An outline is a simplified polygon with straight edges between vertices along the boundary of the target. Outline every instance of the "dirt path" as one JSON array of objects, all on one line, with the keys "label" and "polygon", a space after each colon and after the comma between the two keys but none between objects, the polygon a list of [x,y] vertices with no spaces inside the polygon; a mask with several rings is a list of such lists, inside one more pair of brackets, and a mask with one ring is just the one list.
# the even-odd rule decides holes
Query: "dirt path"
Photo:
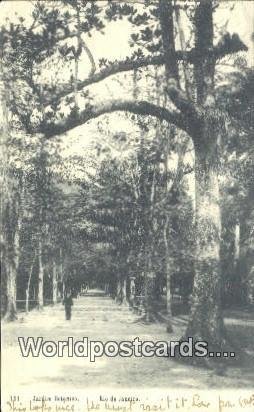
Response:
[{"label": "dirt path", "polygon": [[[110,358],[105,356],[98,358],[94,363],[83,357],[32,357],[22,358],[18,343],[18,336],[25,337],[42,337],[46,340],[65,340],[69,337],[73,337],[75,341],[86,337],[91,340],[99,340],[104,342],[113,340],[117,342],[131,340],[138,336],[140,340],[161,341],[177,340],[184,329],[186,322],[184,317],[174,318],[174,333],[169,335],[165,331],[165,326],[161,324],[154,324],[146,325],[133,313],[126,307],[119,306],[109,298],[104,296],[88,296],[75,299],[71,321],[65,321],[63,306],[59,304],[53,307],[47,307],[41,312],[33,311],[16,322],[2,325],[2,332],[3,340],[2,344],[3,354],[2,361],[4,366],[2,374],[3,387],[8,391],[28,388],[32,391],[37,389],[46,390],[53,387],[57,389],[77,389],[98,387],[127,388],[187,388],[191,389],[224,388],[253,388],[254,376],[253,366],[244,370],[237,368],[231,368],[221,374],[181,364],[172,359],[168,359],[157,357],[126,358],[118,356]],[[245,323],[235,317],[227,322],[234,327],[240,328],[242,334],[254,338],[254,319],[247,319]]]}]

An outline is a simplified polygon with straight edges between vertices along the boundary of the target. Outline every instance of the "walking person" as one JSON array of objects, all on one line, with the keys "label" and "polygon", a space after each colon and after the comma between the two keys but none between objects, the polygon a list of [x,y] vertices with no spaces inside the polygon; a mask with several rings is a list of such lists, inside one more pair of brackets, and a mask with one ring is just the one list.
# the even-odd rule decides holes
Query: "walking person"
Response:
[{"label": "walking person", "polygon": [[66,320],[71,320],[71,311],[73,304],[72,294],[70,293],[68,294],[67,294],[63,300],[63,304],[65,308],[65,316]]}]

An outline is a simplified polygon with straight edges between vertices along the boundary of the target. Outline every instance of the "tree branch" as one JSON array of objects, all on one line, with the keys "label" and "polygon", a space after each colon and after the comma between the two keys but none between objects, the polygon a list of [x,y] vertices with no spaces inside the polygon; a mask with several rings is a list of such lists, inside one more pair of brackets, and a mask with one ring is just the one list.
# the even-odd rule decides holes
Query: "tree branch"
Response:
[{"label": "tree branch", "polygon": [[199,3],[195,10],[194,17],[195,46],[197,57],[194,66],[194,75],[197,92],[197,103],[202,105],[207,104],[215,106],[214,88],[215,58],[207,55],[208,53],[213,47],[214,32],[213,17],[213,0],[206,0]]},{"label": "tree branch", "polygon": [[67,119],[60,119],[53,123],[46,126],[44,125],[42,130],[39,131],[43,133],[49,138],[66,132],[72,129],[88,122],[89,120],[94,119],[104,114],[120,111],[130,112],[139,115],[146,115],[158,118],[176,126],[177,127],[187,132],[189,128],[182,115],[176,111],[164,108],[145,101],[125,100],[118,99],[114,100],[99,102],[96,106],[88,104],[86,109],[68,117]]},{"label": "tree branch", "polygon": [[167,83],[166,91],[168,95],[177,108],[184,114],[191,119],[194,116],[196,116],[196,109],[194,104],[188,97],[180,88],[179,74],[177,58],[175,48],[174,25],[172,0],[159,0],[158,10],[159,12],[159,16],[162,33],[162,37],[165,59],[165,67],[166,71]]},{"label": "tree branch", "polygon": [[96,67],[94,59],[92,54],[89,48],[83,39],[81,39],[82,45],[82,47],[86,53],[90,61],[91,65],[91,67],[90,76],[94,75],[95,71],[96,71]]},{"label": "tree branch", "polygon": [[[99,72],[95,73],[91,76],[84,80],[79,82],[78,83],[77,87],[79,91],[88,86],[99,82],[106,79],[111,76],[120,73],[137,69],[151,65],[160,65],[164,64],[164,56],[156,56],[154,57],[150,56],[148,57],[140,58],[133,60],[129,59],[122,61],[118,61],[104,68]],[[73,86],[70,84],[64,84],[64,89],[55,94],[53,99],[45,97],[45,101],[47,104],[54,103],[58,100],[73,92]]]},{"label": "tree branch", "polygon": [[[80,91],[85,87],[97,83],[106,79],[113,75],[125,72],[140,69],[138,68],[148,67],[149,65],[158,66],[165,64],[165,57],[161,55],[157,56],[151,56],[139,58],[132,60],[131,58],[121,61],[117,61],[104,68],[99,72],[93,74],[93,75],[82,81],[78,82],[77,86],[77,90]],[[244,44],[240,47],[227,49],[217,46],[207,52],[208,55],[217,59],[220,59],[226,55],[234,53],[241,50],[247,50],[247,48]],[[50,104],[54,103],[64,97],[73,92],[73,85],[70,83],[65,83],[61,85],[63,89],[54,94],[54,98],[50,95],[49,97],[45,96],[45,103]],[[194,48],[189,51],[177,51],[175,52],[177,60],[189,62],[188,63],[193,65],[198,58],[198,53]],[[47,86],[45,83],[45,89]]]},{"label": "tree branch", "polygon": [[178,66],[175,48],[174,25],[172,0],[159,0],[158,8],[160,24],[162,32],[162,40],[165,57],[165,64],[167,79],[173,79],[177,82],[177,86],[179,86],[179,75]]}]

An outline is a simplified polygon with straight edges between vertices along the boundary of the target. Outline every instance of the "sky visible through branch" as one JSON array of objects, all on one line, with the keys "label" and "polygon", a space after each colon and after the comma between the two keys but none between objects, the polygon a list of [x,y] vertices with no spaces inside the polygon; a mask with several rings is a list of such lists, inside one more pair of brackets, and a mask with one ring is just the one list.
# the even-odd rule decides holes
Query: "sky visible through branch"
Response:
[{"label": "sky visible through branch", "polygon": [[[139,131],[130,119],[126,117],[124,113],[112,113],[69,131],[62,139],[62,150],[63,156],[68,156],[74,154],[85,154],[90,146],[94,144],[100,137],[98,130],[98,122],[103,125],[105,136],[107,136],[109,130],[112,134],[123,131],[133,135]],[[128,44],[131,32],[131,24],[126,21],[122,20],[108,24],[104,31],[104,35],[100,33],[93,32],[91,37],[86,36],[86,42],[92,53],[97,66],[100,58],[105,58],[109,60],[124,60],[126,56],[131,55],[132,51]],[[220,26],[226,23],[226,30],[232,33],[236,31],[249,48],[247,55],[249,65],[254,65],[254,42],[251,41],[253,29],[254,13],[254,1],[227,1],[224,8],[223,4],[215,14],[215,22]],[[93,94],[98,94],[101,99],[106,98],[115,98],[122,97],[125,90],[129,93],[133,85],[131,76],[125,74],[120,77],[114,76],[93,86],[92,89]],[[34,2],[27,0],[17,0],[5,1],[0,4],[1,14],[0,20],[1,24],[5,24],[6,19],[16,22],[19,16],[24,17],[28,25],[31,25],[32,20],[31,13]],[[90,63],[85,53],[80,59],[80,68],[79,72],[80,80],[84,79],[89,75],[90,67]],[[50,77],[55,78],[56,74],[52,68],[54,65],[47,63],[51,70],[43,69],[44,77],[44,81],[50,81]],[[65,67],[61,71],[61,81],[69,81],[71,67]],[[140,87],[140,98],[142,95],[142,80],[139,85]],[[120,81],[124,80],[125,87],[120,86]],[[106,2],[100,1],[101,6]],[[56,71],[59,71],[57,66],[55,63]],[[187,162],[191,161],[191,154]],[[253,14],[253,20],[249,17]],[[76,41],[75,38],[69,41]],[[142,3],[139,7],[143,8]]]}]

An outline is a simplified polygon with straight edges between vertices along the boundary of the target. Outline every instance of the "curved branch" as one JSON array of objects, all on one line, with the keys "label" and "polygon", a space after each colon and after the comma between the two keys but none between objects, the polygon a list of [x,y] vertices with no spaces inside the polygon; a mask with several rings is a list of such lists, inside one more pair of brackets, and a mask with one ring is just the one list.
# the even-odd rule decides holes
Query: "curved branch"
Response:
[{"label": "curved branch", "polygon": [[[151,65],[164,65],[164,56],[158,56],[152,57],[148,57],[140,58],[133,60],[129,59],[122,61],[118,61],[103,69],[99,72],[95,73],[91,76],[84,80],[79,82],[77,86],[79,91],[86,87],[99,82],[113,75],[120,73],[137,69]],[[55,103],[55,101],[59,100],[69,94],[73,92],[72,85],[70,84],[65,84],[64,89],[55,94],[53,99],[45,97],[45,102],[48,104]]]},{"label": "curved branch", "polygon": [[100,116],[104,114],[111,113],[118,111],[123,111],[133,113],[139,115],[146,115],[158,118],[176,126],[177,127],[187,132],[189,128],[183,117],[179,112],[155,105],[146,101],[140,101],[116,99],[117,100],[104,101],[95,106],[88,105],[86,109],[81,111],[74,116],[70,116],[66,119],[62,120],[58,120],[54,123],[47,126],[43,125],[43,130],[41,130],[48,138],[67,132],[72,129]]},{"label": "curved branch", "polygon": [[[165,64],[165,55],[161,55],[157,56],[151,56],[133,59],[129,58],[121,61],[117,61],[102,69],[100,72],[94,73],[86,79],[77,83],[77,90],[80,91],[85,87],[86,87],[104,80],[110,77],[110,76],[129,71],[136,70],[140,68],[147,67],[151,65],[156,66],[160,66]],[[64,97],[73,92],[73,88],[72,83],[68,84],[64,83],[66,84],[62,84],[62,90],[54,94],[54,98],[45,96],[45,104],[52,104]],[[176,51],[175,54],[177,60],[188,62],[189,64],[193,64],[198,58],[198,54],[195,48],[188,51]],[[224,50],[221,50],[221,48],[216,46],[211,50],[209,50],[207,54],[217,59],[224,57],[227,53],[229,54],[233,52],[232,50],[228,51]],[[74,33],[70,36],[72,37],[76,36],[76,33]],[[91,58],[92,68],[94,71],[94,67]],[[86,49],[89,59],[89,51]],[[63,40],[63,38],[59,38],[58,40]],[[236,50],[240,50],[239,46]]]}]

